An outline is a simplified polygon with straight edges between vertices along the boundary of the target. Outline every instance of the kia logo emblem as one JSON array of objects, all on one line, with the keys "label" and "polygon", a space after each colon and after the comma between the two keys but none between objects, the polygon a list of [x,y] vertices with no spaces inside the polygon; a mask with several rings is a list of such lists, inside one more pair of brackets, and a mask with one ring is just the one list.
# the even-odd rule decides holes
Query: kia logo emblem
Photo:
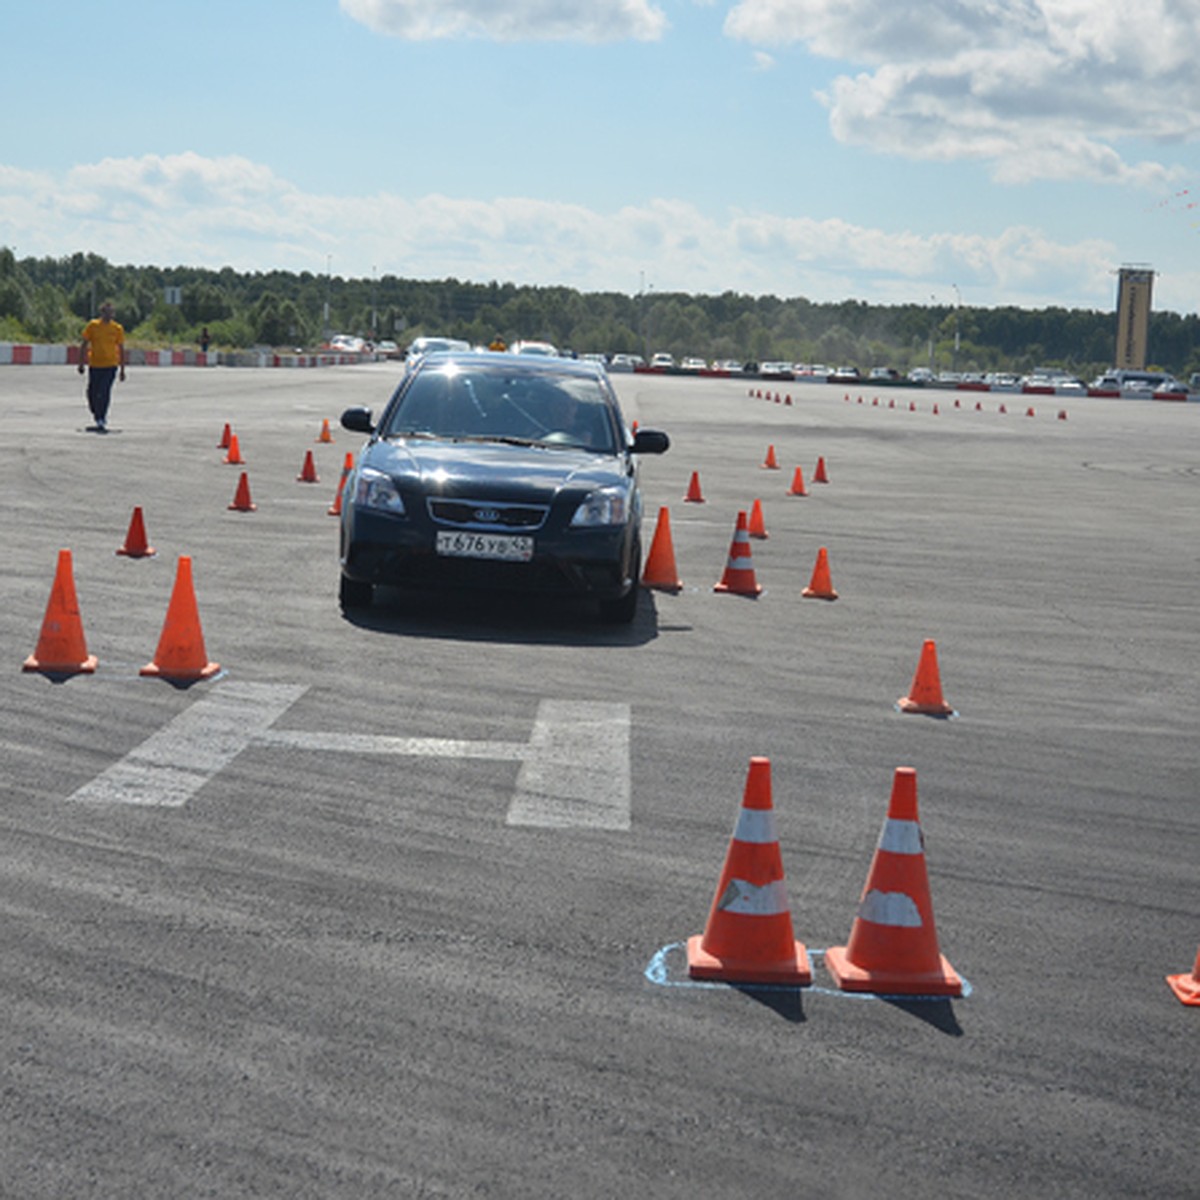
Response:
[{"label": "kia logo emblem", "polygon": [[482,523],[496,523],[499,519],[500,514],[497,510],[484,508],[475,510],[473,515],[476,520]]}]

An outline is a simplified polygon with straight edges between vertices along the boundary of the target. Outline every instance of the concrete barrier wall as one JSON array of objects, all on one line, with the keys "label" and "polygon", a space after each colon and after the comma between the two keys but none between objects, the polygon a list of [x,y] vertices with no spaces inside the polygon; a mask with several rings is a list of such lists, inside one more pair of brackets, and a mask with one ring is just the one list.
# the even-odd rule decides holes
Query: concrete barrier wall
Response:
[{"label": "concrete barrier wall", "polygon": [[[128,348],[126,356],[129,367],[193,367],[232,366],[256,368],[275,367],[290,368],[356,364],[376,360],[376,356],[325,352],[310,354],[276,354],[267,350],[230,351],[224,352],[187,349],[148,349]],[[77,365],[80,360],[79,344],[23,344],[0,342],[0,365]]]}]

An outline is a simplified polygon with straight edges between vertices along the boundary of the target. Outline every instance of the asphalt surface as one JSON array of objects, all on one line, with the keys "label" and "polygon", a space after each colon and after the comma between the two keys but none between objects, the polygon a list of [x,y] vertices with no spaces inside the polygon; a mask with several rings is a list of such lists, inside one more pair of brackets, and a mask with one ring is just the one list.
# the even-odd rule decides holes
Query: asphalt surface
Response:
[{"label": "asphalt surface", "polygon": [[[327,514],[351,436],[335,420],[346,405],[383,405],[397,366],[304,371],[137,369],[116,388],[108,436],[86,433],[81,381],[70,368],[8,368],[0,377],[2,805],[0,887],[0,1194],[16,1197],[925,1197],[1195,1197],[1199,1175],[1200,1011],[1177,1002],[1163,975],[1191,971],[1198,948],[1200,405],[1100,400],[1007,397],[793,385],[617,376],[627,418],[671,433],[672,451],[643,463],[648,546],[659,507],[669,506],[681,594],[646,593],[632,628],[606,628],[587,611],[499,600],[393,596],[351,621],[336,606],[336,520]],[[847,942],[897,768],[914,766],[940,948],[968,984],[963,999],[898,1001],[838,993],[820,951]],[[767,755],[794,930],[815,962],[812,988],[771,990],[690,983],[681,943],[704,928],[753,756]],[[20,670],[40,634],[60,548],[70,548],[82,626],[98,671],[61,680]],[[138,675],[158,646],[180,555],[190,556],[202,638],[219,675],[187,688]],[[717,595],[738,512],[760,498],[769,538],[752,543],[759,598]],[[925,639],[934,638],[951,721],[899,714]],[[819,547],[826,546],[837,602],[802,599]],[[135,506],[141,506],[154,557],[119,556]],[[583,713],[577,756],[545,750],[549,741]],[[787,497],[796,465],[810,482],[822,456],[830,482]],[[246,465],[227,465],[217,445],[229,421]],[[516,802],[545,792],[558,804],[555,822]],[[229,511],[243,469],[257,511]],[[312,449],[320,482],[296,482]],[[682,502],[694,470],[706,503]]]}]

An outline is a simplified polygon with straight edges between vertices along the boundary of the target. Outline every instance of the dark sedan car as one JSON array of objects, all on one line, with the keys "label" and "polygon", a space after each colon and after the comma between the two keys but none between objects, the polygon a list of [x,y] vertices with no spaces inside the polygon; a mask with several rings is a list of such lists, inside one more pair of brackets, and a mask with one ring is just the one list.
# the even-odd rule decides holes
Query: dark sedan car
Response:
[{"label": "dark sedan car", "polygon": [[368,409],[354,407],[341,414],[343,427],[370,435],[344,485],[340,537],[340,601],[344,609],[370,605],[374,586],[508,589],[594,597],[607,621],[629,622],[636,612],[641,562],[640,522],[643,513],[635,456],[667,450],[667,434],[647,429],[630,435],[604,368],[593,362],[487,352],[428,355],[406,374],[376,423]]}]

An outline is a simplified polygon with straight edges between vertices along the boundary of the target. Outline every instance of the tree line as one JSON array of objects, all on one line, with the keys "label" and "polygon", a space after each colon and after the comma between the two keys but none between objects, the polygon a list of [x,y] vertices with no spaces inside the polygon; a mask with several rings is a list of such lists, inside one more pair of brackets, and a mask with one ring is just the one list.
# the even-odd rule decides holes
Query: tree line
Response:
[{"label": "tree line", "polygon": [[[196,344],[205,328],[216,349],[259,345],[310,349],[339,332],[405,344],[418,335],[444,335],[486,345],[495,336],[544,340],[578,352],[648,354],[660,351],[709,359],[803,362],[840,366],[1025,373],[1038,366],[1059,367],[1086,379],[1112,365],[1116,338],[1116,313],[1081,309],[900,304],[876,305],[854,300],[826,303],[771,295],[581,292],[570,287],[412,280],[390,275],[359,279],[299,272],[115,265],[96,254],[17,260],[11,249],[0,246],[0,341],[73,341],[103,300],[111,300],[132,344],[154,346]],[[1150,315],[1149,345],[1152,364],[1183,377],[1200,370],[1200,316],[1162,311]]]}]

